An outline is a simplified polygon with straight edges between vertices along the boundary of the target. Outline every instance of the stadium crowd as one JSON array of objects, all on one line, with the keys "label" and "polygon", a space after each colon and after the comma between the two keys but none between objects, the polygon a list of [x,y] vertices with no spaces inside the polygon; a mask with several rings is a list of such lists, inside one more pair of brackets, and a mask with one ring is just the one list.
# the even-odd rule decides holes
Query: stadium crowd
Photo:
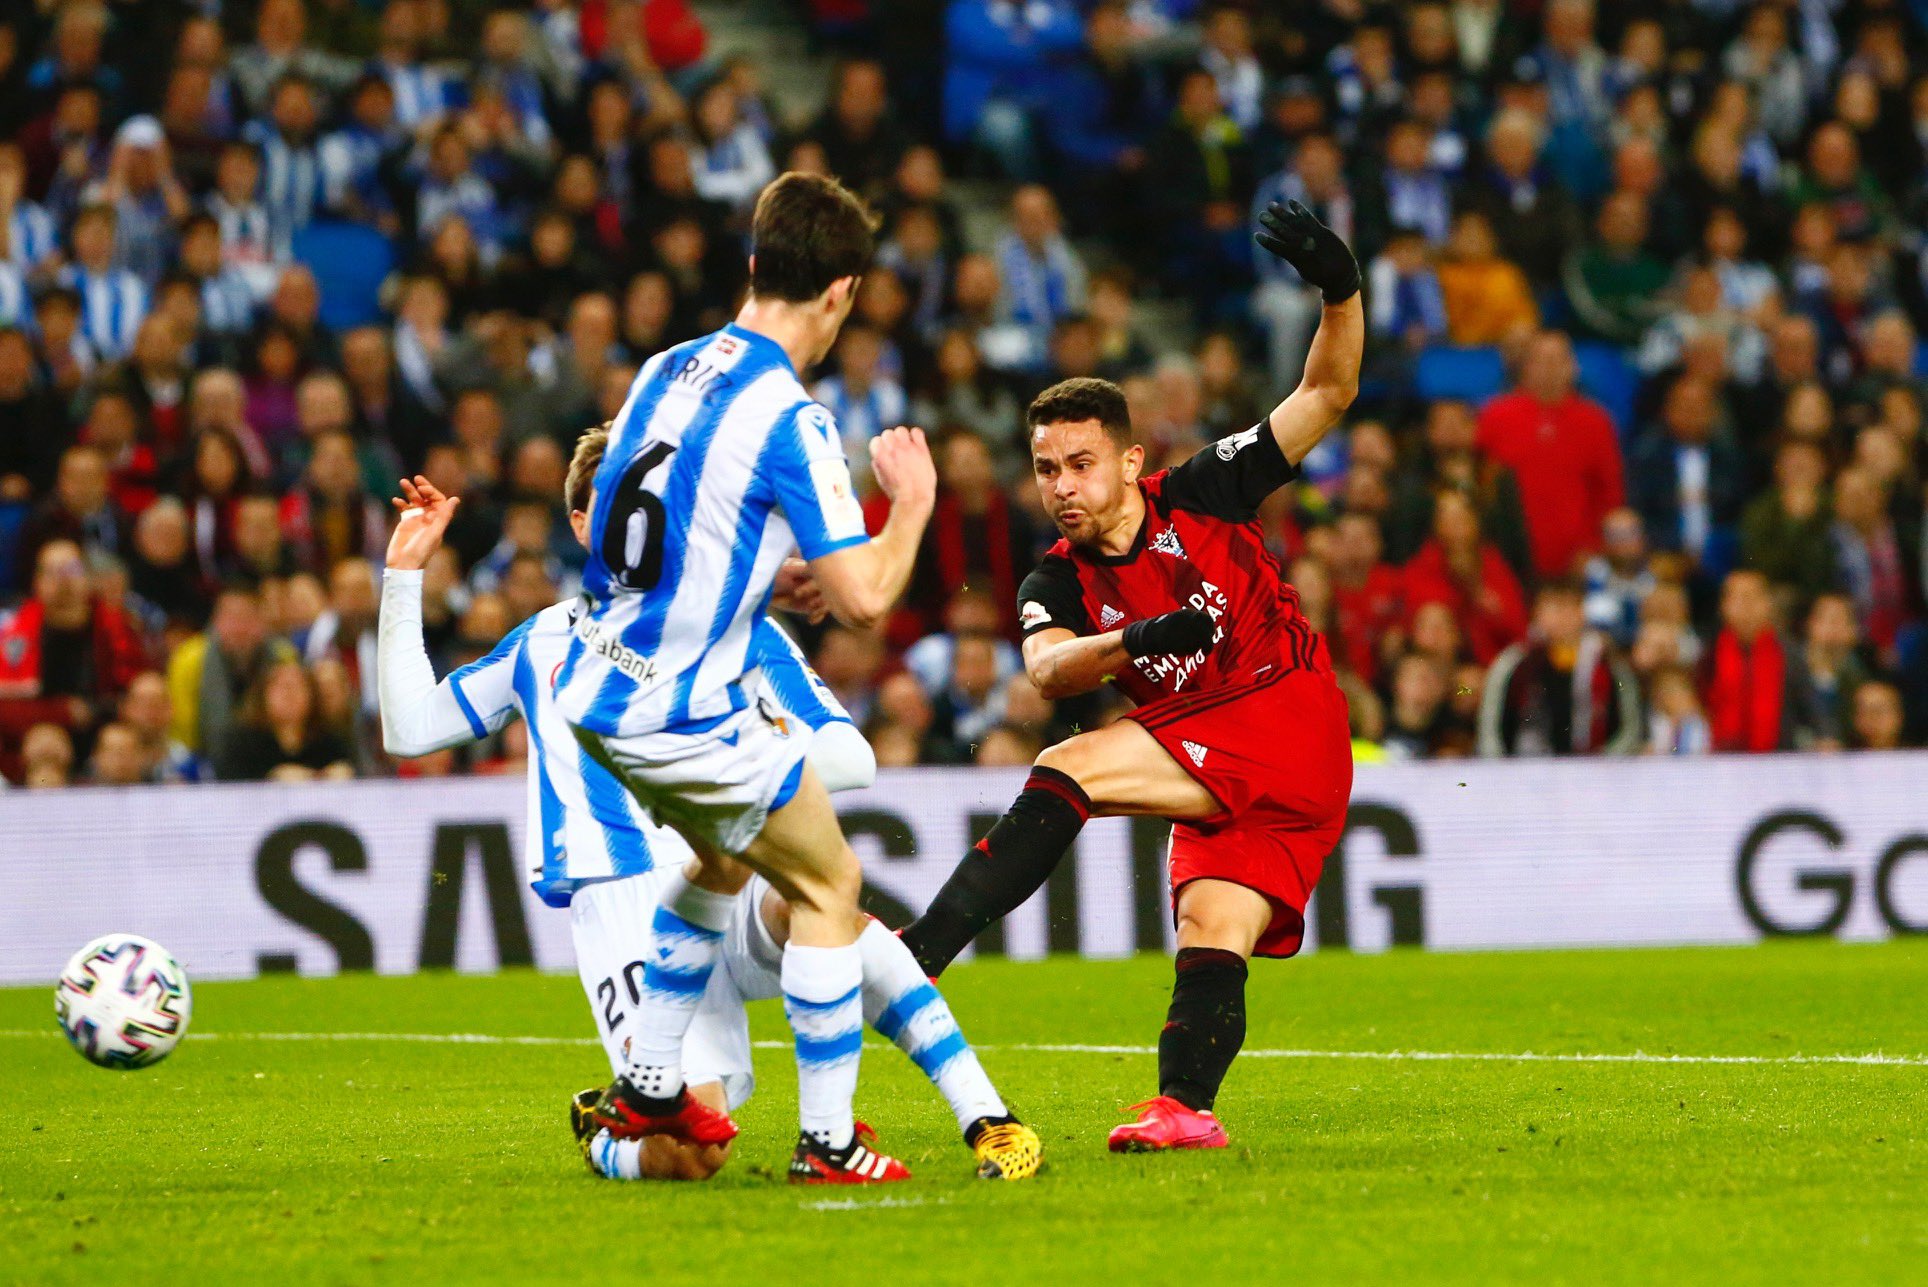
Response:
[{"label": "stadium crowd", "polygon": [[882,634],[799,623],[818,670],[874,741],[880,763],[1026,763],[1051,739],[1116,712],[1107,698],[1047,704],[1020,673],[1017,586],[1052,537],[1028,477],[1024,403],[1069,374],[1120,380],[1155,469],[1254,423],[1297,376],[1318,296],[1248,244],[1253,210],[1294,196],[1353,243],[1364,269],[1372,342],[1357,410],[1263,520],[1287,576],[1343,672],[1361,758],[1888,748],[1928,741],[1921,329],[1928,324],[1928,5],[1909,0],[1425,0],[1225,4],[1185,0],[796,0],[792,16],[836,60],[814,119],[787,121],[763,88],[771,67],[719,53],[686,0],[11,0],[0,4],[0,603],[0,778],[26,785],[510,771],[527,752],[517,727],[468,756],[385,761],[375,719],[374,615],[395,477],[419,471],[465,503],[426,584],[425,619],[439,665],[459,666],[576,585],[582,563],[559,498],[574,436],[614,414],[644,357],[726,321],[743,284],[746,218],[762,184],[785,167],[836,173],[881,214],[878,262],[816,391],[837,416],[855,462],[880,428],[918,422],[934,433],[943,490],[909,599]]}]

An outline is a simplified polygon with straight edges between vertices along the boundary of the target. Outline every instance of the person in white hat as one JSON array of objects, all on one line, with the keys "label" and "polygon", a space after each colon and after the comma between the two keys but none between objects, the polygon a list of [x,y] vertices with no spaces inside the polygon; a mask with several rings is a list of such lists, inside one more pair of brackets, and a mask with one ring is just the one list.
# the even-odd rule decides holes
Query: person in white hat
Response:
[{"label": "person in white hat", "polygon": [[145,113],[125,120],[114,136],[107,175],[91,198],[114,207],[117,218],[116,261],[152,289],[171,260],[176,224],[191,211],[190,199],[173,172],[168,141],[158,119]]}]

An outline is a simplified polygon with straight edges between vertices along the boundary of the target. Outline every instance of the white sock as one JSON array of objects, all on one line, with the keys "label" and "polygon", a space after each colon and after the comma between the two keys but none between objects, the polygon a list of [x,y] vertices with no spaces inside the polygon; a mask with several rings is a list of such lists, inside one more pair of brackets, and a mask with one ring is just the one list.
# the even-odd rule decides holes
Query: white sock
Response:
[{"label": "white sock", "polygon": [[785,950],[781,970],[784,1007],[795,1036],[799,1083],[800,1123],[803,1131],[836,1150],[850,1144],[854,1131],[852,1106],[859,1068],[863,1020],[862,1002],[863,962],[856,944],[839,948],[800,946],[792,942]]},{"label": "white sock", "polygon": [[641,1157],[645,1141],[640,1139],[616,1140],[605,1130],[599,1132],[591,1143],[590,1156],[592,1163],[599,1174],[613,1180],[642,1180]]},{"label": "white sock", "polygon": [[880,922],[869,921],[858,941],[863,963],[865,1015],[870,1024],[899,1047],[923,1071],[950,1104],[962,1131],[979,1118],[1008,1116],[1008,1110],[960,1030],[946,1001],[925,975],[910,950]]},{"label": "white sock", "polygon": [[684,1037],[710,980],[729,921],[734,897],[698,888],[680,874],[672,878],[652,919],[652,948],[645,965],[641,998],[636,1008],[626,1079],[643,1095],[661,1099],[673,1098],[683,1087],[681,1054]]}]

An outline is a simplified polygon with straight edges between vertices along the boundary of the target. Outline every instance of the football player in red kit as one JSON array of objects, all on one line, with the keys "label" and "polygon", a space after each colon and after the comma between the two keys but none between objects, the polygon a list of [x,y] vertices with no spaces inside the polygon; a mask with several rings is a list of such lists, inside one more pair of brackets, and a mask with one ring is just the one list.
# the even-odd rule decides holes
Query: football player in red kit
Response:
[{"label": "football player in red kit", "polygon": [[1134,444],[1123,392],[1105,380],[1069,379],[1041,393],[1028,410],[1036,485],[1063,538],[1020,586],[1019,601],[1027,673],[1046,698],[1057,699],[1112,683],[1138,704],[1126,719],[1047,748],[1011,809],[967,855],[925,914],[904,931],[904,941],[934,977],[983,929],[1037,891],[1091,815],[1154,815],[1173,821],[1170,867],[1178,941],[1175,986],[1159,1049],[1159,1094],[1110,1135],[1114,1152],[1224,1146],[1227,1136],[1211,1111],[1220,1083],[1244,1039],[1246,962],[1254,955],[1288,957],[1301,947],[1306,901],[1343,829],[1353,773],[1347,712],[1322,638],[1310,628],[1255,524],[1259,503],[1297,475],[1297,465],[1339,419],[1356,394],[1365,329],[1356,261],[1344,242],[1297,202],[1261,214],[1257,242],[1322,291],[1326,305],[1298,388],[1259,425],[1219,441],[1175,468],[1141,477],[1144,449]]}]

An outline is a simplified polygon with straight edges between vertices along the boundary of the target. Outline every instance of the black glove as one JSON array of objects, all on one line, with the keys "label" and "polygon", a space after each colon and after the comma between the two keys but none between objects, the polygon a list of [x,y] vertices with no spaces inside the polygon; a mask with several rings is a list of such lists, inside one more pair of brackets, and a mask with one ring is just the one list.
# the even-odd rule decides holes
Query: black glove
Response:
[{"label": "black glove", "polygon": [[1183,608],[1152,618],[1133,622],[1124,628],[1122,643],[1128,655],[1134,658],[1150,655],[1190,655],[1212,646],[1216,630],[1215,622],[1207,612],[1193,608]]},{"label": "black glove", "polygon": [[1340,304],[1359,292],[1362,277],[1356,259],[1343,240],[1296,199],[1284,204],[1273,202],[1258,217],[1259,228],[1254,239],[1265,250],[1289,263],[1308,284],[1318,288],[1327,304]]}]

